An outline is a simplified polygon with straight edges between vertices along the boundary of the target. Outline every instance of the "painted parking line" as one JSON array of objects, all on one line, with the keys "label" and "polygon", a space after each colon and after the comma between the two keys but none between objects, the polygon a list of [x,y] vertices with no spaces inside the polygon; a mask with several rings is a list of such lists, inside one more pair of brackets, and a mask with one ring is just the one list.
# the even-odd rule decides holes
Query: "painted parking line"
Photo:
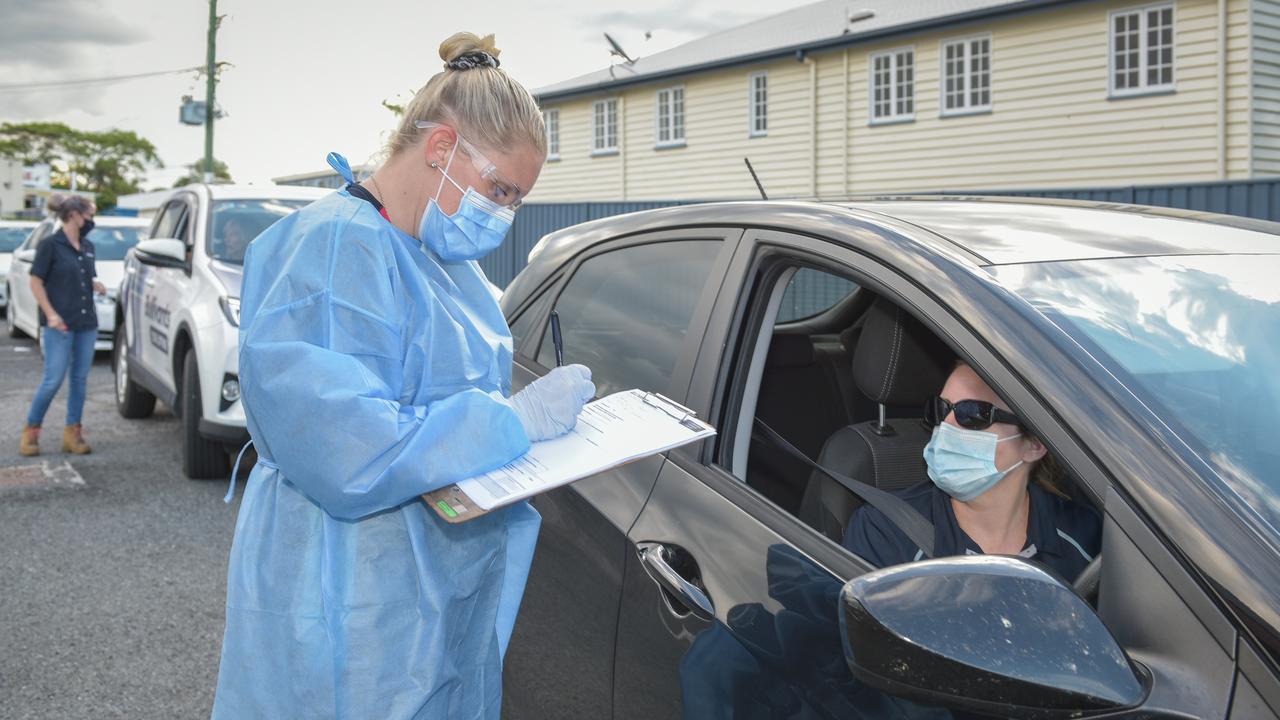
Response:
[{"label": "painted parking line", "polygon": [[0,468],[0,490],[61,487],[74,488],[85,486],[85,481],[75,468],[69,462],[65,461],[45,461],[41,463]]}]

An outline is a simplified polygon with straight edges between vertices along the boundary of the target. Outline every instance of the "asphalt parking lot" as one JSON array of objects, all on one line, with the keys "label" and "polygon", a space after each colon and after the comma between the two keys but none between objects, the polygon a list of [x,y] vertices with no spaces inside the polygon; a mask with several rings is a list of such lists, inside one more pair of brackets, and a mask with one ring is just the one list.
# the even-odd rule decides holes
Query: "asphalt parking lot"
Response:
[{"label": "asphalt parking lot", "polygon": [[207,718],[212,704],[224,617],[226,564],[234,527],[236,505],[223,504],[226,482],[189,481],[181,474],[180,422],[161,404],[154,417],[142,421],[121,419],[115,411],[109,355],[99,352],[90,376],[84,422],[86,437],[95,450],[92,455],[75,457],[59,452],[67,388],[63,387],[45,419],[40,458],[22,458],[17,451],[18,439],[42,366],[33,342],[0,337],[0,570],[0,718]]}]

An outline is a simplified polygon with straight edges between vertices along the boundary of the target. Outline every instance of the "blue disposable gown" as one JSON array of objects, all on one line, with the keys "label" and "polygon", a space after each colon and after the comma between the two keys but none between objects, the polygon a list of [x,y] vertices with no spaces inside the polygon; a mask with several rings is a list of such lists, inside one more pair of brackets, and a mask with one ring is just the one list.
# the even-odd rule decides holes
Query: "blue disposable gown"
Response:
[{"label": "blue disposable gown", "polygon": [[241,304],[240,377],[248,424],[259,457],[243,493],[230,560],[225,628],[214,718],[498,718],[500,708],[502,659],[528,575],[540,519],[526,502],[455,526],[440,520],[417,496],[506,463],[528,450],[529,442],[506,398],[510,391],[511,338],[492,286],[474,261],[445,262],[381,217],[371,205],[341,190],[282,220],[252,242],[246,260]]}]

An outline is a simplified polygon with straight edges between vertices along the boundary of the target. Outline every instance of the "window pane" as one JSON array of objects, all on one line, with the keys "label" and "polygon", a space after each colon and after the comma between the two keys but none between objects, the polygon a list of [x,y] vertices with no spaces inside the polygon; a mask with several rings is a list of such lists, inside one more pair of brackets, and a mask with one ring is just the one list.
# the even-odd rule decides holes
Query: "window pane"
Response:
[{"label": "window pane", "polygon": [[908,115],[914,112],[913,104],[914,86],[914,53],[909,50],[896,54],[897,68],[896,97],[898,115]]},{"label": "window pane", "polygon": [[858,288],[854,283],[843,278],[813,268],[801,268],[794,275],[784,293],[775,323],[777,324],[791,322],[813,316],[826,311]]},{"label": "window pane", "polygon": [[762,74],[752,77],[752,89],[750,111],[752,132],[763,133],[767,131],[767,75]]},{"label": "window pane", "polygon": [[[555,303],[561,322],[565,363],[582,363],[591,368],[599,397],[632,387],[661,392],[666,389],[685,341],[694,312],[721,246],[719,241],[676,241],[637,246],[606,253],[584,262]],[[546,329],[537,361],[547,367],[554,366],[554,348]]]},{"label": "window pane", "polygon": [[673,140],[682,140],[684,137],[684,115],[683,88],[673,89],[672,110],[672,136]]},{"label": "window pane", "polygon": [[879,55],[873,59],[873,118],[880,118],[892,115],[890,94],[891,72],[890,68],[891,60],[889,55]]},{"label": "window pane", "polygon": [[552,293],[548,290],[544,290],[539,298],[523,312],[510,325],[510,329],[513,339],[513,348],[519,349],[524,340],[534,329],[534,322],[540,319],[553,297]]}]

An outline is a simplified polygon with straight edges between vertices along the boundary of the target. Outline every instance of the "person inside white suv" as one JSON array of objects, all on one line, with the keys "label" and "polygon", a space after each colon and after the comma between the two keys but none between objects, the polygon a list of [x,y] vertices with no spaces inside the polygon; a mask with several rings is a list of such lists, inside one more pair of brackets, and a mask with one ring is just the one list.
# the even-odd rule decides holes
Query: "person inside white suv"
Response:
[{"label": "person inside white suv", "polygon": [[223,221],[222,230],[222,240],[225,259],[235,263],[242,263],[250,238],[248,234],[235,217],[228,217]]}]

